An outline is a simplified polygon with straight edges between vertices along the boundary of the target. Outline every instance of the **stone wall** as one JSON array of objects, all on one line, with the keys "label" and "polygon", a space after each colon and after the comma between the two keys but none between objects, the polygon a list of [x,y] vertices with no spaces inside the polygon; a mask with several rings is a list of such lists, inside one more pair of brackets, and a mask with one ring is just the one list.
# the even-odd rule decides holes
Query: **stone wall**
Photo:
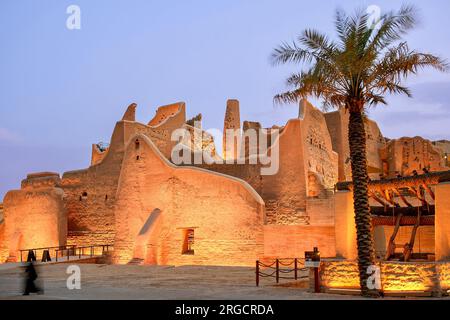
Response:
[{"label": "stone wall", "polygon": [[[386,293],[401,292],[421,292],[446,293],[450,285],[449,278],[450,262],[383,262],[377,264],[380,266],[382,290]],[[359,276],[357,263],[355,261],[335,260],[326,260],[321,262],[320,269],[320,278],[322,289],[355,289],[359,288]]]},{"label": "stone wall", "polygon": [[[136,240],[153,211],[159,209],[162,221],[157,241],[149,244],[148,252],[153,254],[146,257],[145,262],[153,261],[158,264],[181,264],[242,265],[253,266],[255,262],[263,253],[264,203],[257,193],[244,181],[197,168],[187,167],[176,167],[166,160],[145,135],[139,135],[128,145],[121,173],[115,209],[116,229],[114,261],[118,263],[126,263],[134,258]],[[184,238],[186,230],[194,230],[194,254],[182,254]]]}]

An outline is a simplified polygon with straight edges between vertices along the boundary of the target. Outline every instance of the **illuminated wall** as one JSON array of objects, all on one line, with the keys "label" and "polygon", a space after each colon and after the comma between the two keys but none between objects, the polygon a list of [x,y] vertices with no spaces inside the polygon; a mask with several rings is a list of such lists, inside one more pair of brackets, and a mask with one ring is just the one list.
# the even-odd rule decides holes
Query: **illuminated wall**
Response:
[{"label": "illuminated wall", "polygon": [[18,249],[65,245],[67,234],[67,218],[64,207],[63,200],[63,191],[59,186],[60,180],[58,174],[48,173],[37,174],[28,175],[27,179],[23,180],[21,190],[14,190],[7,193],[4,199],[5,232],[4,239],[8,243],[9,251],[9,261],[16,261],[20,258]]},{"label": "illuminated wall", "polygon": [[[244,181],[231,177],[197,168],[185,167],[176,167],[166,160],[149,139],[143,135],[136,135],[127,146],[121,172],[115,209],[115,231],[114,261],[118,263],[128,263],[137,253],[141,257],[142,249],[136,250],[136,246],[143,247],[142,238],[148,239],[149,250],[144,262],[149,263],[182,265],[183,264],[240,265],[253,266],[255,262],[263,253],[264,203],[259,195]],[[157,235],[148,235],[144,226],[156,209],[160,212],[160,227],[154,229]],[[183,254],[185,236],[188,229],[194,230],[194,254]]]}]

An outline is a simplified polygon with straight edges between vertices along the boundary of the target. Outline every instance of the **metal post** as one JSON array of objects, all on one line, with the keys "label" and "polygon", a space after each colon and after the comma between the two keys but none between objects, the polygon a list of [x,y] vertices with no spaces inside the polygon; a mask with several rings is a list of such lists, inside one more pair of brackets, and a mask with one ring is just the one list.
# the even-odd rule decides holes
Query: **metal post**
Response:
[{"label": "metal post", "polygon": [[259,267],[259,262],[257,259],[256,264],[256,285],[258,288],[259,284],[259,272],[260,274]]},{"label": "metal post", "polygon": [[93,246],[91,246],[90,251],[90,257],[94,256],[93,255]]},{"label": "metal post", "polygon": [[276,259],[276,283],[279,283],[279,259]]},{"label": "metal post", "polygon": [[20,258],[21,264],[23,262],[22,259],[22,250],[20,250]]},{"label": "metal post", "polygon": [[299,279],[298,278],[298,262],[296,257],[294,260],[294,272],[295,280]]},{"label": "metal post", "polygon": [[67,261],[71,260],[70,259],[70,251],[71,250],[67,249]]},{"label": "metal post", "polygon": [[315,293],[320,293],[320,289],[319,276],[319,269],[320,268],[316,267],[314,269],[314,281]]}]

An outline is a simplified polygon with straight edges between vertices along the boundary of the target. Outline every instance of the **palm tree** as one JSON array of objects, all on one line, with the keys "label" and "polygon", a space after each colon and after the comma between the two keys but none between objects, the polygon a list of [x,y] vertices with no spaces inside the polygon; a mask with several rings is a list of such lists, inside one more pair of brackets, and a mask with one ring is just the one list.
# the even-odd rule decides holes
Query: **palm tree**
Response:
[{"label": "palm tree", "polygon": [[364,296],[378,296],[379,292],[368,288],[367,282],[368,276],[367,271],[369,266],[375,264],[375,260],[368,192],[368,175],[366,153],[366,139],[364,119],[368,107],[386,103],[385,96],[389,94],[405,94],[411,98],[411,92],[403,83],[407,77],[425,67],[431,67],[441,71],[449,70],[446,61],[434,55],[411,50],[406,42],[402,40],[403,36],[417,24],[417,11],[413,6],[404,6],[397,12],[392,11],[382,15],[376,24],[371,24],[369,15],[361,9],[351,16],[339,10],[335,13],[335,26],[338,37],[335,41],[315,30],[305,30],[292,44],[284,43],[274,50],[271,58],[274,65],[290,63],[302,63],[306,66],[301,72],[292,74],[286,81],[290,91],[276,95],[274,99],[276,103],[291,103],[310,96],[322,99],[324,107],[345,108],[349,114],[349,127],[348,134],[352,172],[353,196],[357,234],[358,262],[361,291]]}]

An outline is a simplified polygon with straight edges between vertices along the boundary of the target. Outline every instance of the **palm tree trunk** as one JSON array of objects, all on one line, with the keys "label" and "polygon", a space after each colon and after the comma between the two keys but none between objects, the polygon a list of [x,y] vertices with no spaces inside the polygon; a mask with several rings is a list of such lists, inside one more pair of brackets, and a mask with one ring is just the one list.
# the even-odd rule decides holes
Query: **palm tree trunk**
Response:
[{"label": "palm tree trunk", "polygon": [[368,267],[375,264],[375,253],[372,232],[371,214],[369,205],[368,188],[369,177],[368,174],[366,152],[366,135],[363,114],[359,111],[350,111],[349,128],[348,134],[350,151],[352,173],[355,220],[357,232],[358,265],[361,291],[363,296],[379,296],[378,290],[370,290],[367,285],[369,274],[367,274]]}]

